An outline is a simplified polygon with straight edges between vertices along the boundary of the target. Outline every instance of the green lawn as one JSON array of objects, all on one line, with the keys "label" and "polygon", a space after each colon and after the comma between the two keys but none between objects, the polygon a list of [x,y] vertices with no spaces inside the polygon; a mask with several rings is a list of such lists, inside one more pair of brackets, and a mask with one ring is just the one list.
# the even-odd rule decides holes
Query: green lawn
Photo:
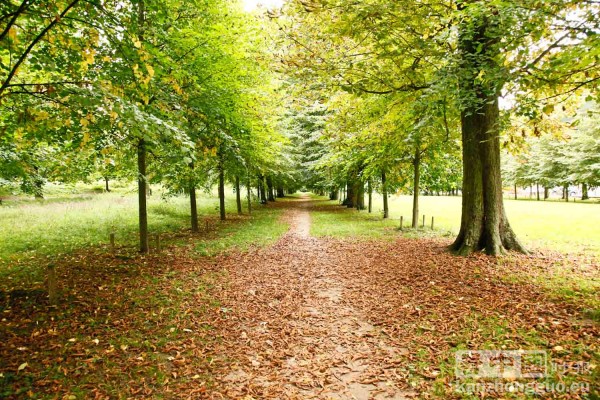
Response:
[{"label": "green lawn", "polygon": [[[505,199],[506,211],[510,222],[520,239],[530,248],[545,248],[563,251],[584,251],[600,254],[600,203],[569,203],[553,201],[541,201]],[[386,228],[398,227],[400,216],[404,216],[405,226],[409,225],[412,213],[412,196],[390,196],[390,221],[381,221],[382,205],[381,196],[374,196],[373,214],[369,215],[365,212],[348,214],[343,216],[334,215],[326,208],[314,212],[312,233],[317,236],[360,236],[377,237],[386,236]],[[430,227],[432,215],[435,220],[435,228],[450,235],[457,234],[460,224],[461,197],[435,196],[420,196],[420,227],[422,215],[426,215],[426,226]],[[338,202],[328,202],[328,204],[335,204]]]}]

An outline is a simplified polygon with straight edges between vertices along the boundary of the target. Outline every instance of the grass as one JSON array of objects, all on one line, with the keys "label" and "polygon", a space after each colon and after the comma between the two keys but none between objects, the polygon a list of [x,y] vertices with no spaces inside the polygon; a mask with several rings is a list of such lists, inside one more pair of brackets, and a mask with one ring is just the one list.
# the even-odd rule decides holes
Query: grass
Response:
[{"label": "grass", "polygon": [[248,218],[244,219],[242,224],[233,223],[225,225],[217,231],[216,238],[199,241],[195,247],[197,252],[206,256],[211,256],[233,250],[240,251],[246,251],[252,246],[266,246],[275,242],[288,230],[289,224],[282,222],[280,217],[283,211],[282,209],[262,208],[254,209],[252,218]]},{"label": "grass", "polygon": [[[114,231],[117,247],[134,250],[138,241],[137,195],[128,187],[115,187],[112,193],[96,193],[88,186],[68,188],[58,186],[49,188],[49,194],[43,201],[20,197],[11,197],[5,200],[0,208],[0,231],[9,233],[0,242],[0,280],[11,281],[13,285],[21,281],[40,282],[42,271],[48,260],[75,252],[108,244],[110,233]],[[287,224],[277,223],[281,210],[255,206],[255,212],[252,218],[237,216],[234,196],[228,196],[226,203],[227,212],[231,220],[224,224],[218,224],[218,229],[212,232],[209,238],[197,238],[197,251],[204,255],[213,255],[232,248],[245,251],[250,245],[265,245],[274,241],[287,230]],[[189,202],[186,196],[164,198],[156,192],[148,198],[149,230],[151,234],[158,233],[180,232],[189,229]],[[198,208],[201,228],[205,217],[214,221],[218,214],[218,199],[213,193],[198,193]],[[163,243],[176,244],[184,243],[171,235],[166,235]]]},{"label": "grass", "polygon": [[[600,254],[600,205],[596,203],[569,203],[553,201],[539,201],[505,199],[506,213],[513,228],[520,239],[530,248],[544,248],[567,252],[589,252],[593,254]],[[390,219],[386,221],[381,220],[382,208],[380,196],[374,196],[374,207],[371,215],[365,212],[349,212],[342,215],[324,208],[313,213],[313,228],[311,232],[316,236],[335,236],[339,237],[358,236],[373,238],[386,236],[392,228],[398,227],[400,217],[404,215],[404,224],[409,226],[412,213],[412,196],[390,196]],[[422,222],[422,216],[426,214],[426,227],[429,227],[433,215],[435,229],[454,236],[460,227],[461,197],[441,196],[420,196],[419,227]],[[325,204],[336,204],[339,202],[328,202]]]}]

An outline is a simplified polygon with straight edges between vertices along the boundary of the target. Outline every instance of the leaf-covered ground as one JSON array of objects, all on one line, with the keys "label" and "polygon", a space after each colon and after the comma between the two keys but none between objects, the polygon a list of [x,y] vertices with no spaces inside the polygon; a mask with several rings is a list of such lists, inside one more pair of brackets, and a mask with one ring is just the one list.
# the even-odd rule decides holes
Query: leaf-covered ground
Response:
[{"label": "leaf-covered ground", "polygon": [[[600,268],[593,259],[572,259],[559,255],[513,256],[497,260],[482,256],[460,258],[446,252],[446,240],[398,238],[394,241],[320,238],[310,237],[310,210],[316,203],[305,200],[278,202],[276,206],[286,208],[282,223],[289,223],[291,228],[275,245],[214,257],[199,257],[191,245],[174,247],[150,257],[113,258],[100,252],[81,255],[71,264],[58,266],[66,289],[61,308],[47,308],[43,292],[28,292],[29,298],[14,295],[6,300],[0,332],[0,394],[10,398],[66,398],[355,399],[454,398],[469,397],[455,392],[454,352],[459,349],[545,349],[555,364],[572,366],[571,371],[555,372],[551,381],[588,383],[597,392],[600,330],[595,309]],[[559,264],[581,280],[565,281],[562,293],[543,283],[543,277],[552,277]],[[540,397],[586,398],[584,393],[539,393]],[[583,374],[574,371],[581,361],[590,367]],[[489,392],[487,398],[509,398],[507,394]],[[571,282],[584,282],[589,286],[577,287]]]}]

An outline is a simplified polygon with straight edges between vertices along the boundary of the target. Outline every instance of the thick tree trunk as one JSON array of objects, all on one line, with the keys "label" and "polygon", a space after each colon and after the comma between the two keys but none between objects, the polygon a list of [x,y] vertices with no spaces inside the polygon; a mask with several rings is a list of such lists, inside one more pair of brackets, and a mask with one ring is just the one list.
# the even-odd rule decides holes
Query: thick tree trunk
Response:
[{"label": "thick tree trunk", "polygon": [[565,201],[568,202],[569,202],[569,184],[565,185],[563,189],[564,197]]},{"label": "thick tree trunk", "polygon": [[279,198],[284,198],[285,196],[284,186],[278,185],[276,191],[276,196]]},{"label": "thick tree trunk", "polygon": [[589,198],[588,189],[588,185],[586,183],[582,183],[582,195],[581,199],[584,200],[590,199]]},{"label": "thick tree trunk", "polygon": [[381,174],[382,184],[383,207],[383,218],[386,219],[389,217],[388,196],[387,184],[386,177],[386,172],[384,171],[383,170]]},{"label": "thick tree trunk", "polygon": [[137,150],[138,178],[138,198],[139,220],[139,240],[140,238],[139,248],[141,253],[149,253],[148,232],[147,201],[146,160],[146,145],[144,139],[139,139]]},{"label": "thick tree trunk", "polygon": [[110,192],[109,182],[109,178],[108,177],[104,177],[105,183],[105,190],[107,193]]},{"label": "thick tree trunk", "polygon": [[333,188],[335,189],[332,189],[329,196],[330,200],[338,200],[338,194],[339,192],[337,188]]},{"label": "thick tree trunk", "polygon": [[236,176],[235,179],[235,186],[236,198],[237,210],[238,214],[242,214],[242,206],[240,188],[240,181],[239,176]]},{"label": "thick tree trunk", "polygon": [[364,210],[365,208],[364,195],[364,183],[360,181],[357,180],[356,185],[356,206],[357,210]]},{"label": "thick tree trunk", "polygon": [[549,187],[545,186],[544,189],[544,200],[548,199],[549,197]]},{"label": "thick tree trunk", "polygon": [[503,205],[501,176],[500,171],[500,148],[498,132],[499,109],[497,96],[486,100],[479,111],[467,110],[462,112],[463,160],[463,190],[461,228],[452,248],[460,254],[465,255],[484,249],[490,255],[500,255],[506,250],[526,251],[517,239],[508,222]]},{"label": "thick tree trunk", "polygon": [[514,187],[514,199],[516,200],[518,199],[517,190],[517,185],[515,182]]},{"label": "thick tree trunk", "polygon": [[273,185],[271,176],[267,176],[266,180],[267,184],[268,192],[268,201],[274,202],[275,200]]},{"label": "thick tree trunk", "polygon": [[540,201],[540,190],[539,183],[536,183],[536,193],[537,201]]},{"label": "thick tree trunk", "polygon": [[419,210],[419,203],[420,181],[420,150],[418,146],[417,146],[414,157],[413,162],[414,173],[413,180],[413,198],[412,221],[412,228],[418,228]]},{"label": "thick tree trunk", "polygon": [[355,192],[356,187],[354,182],[352,181],[348,181],[347,188],[345,204],[348,208],[354,208],[355,206],[356,195]]},{"label": "thick tree trunk", "polygon": [[368,200],[368,213],[372,213],[372,180],[369,178],[367,182]]},{"label": "thick tree trunk", "polygon": [[[498,255],[509,249],[525,252],[524,247],[520,244],[510,226],[504,210],[500,166],[499,113],[498,100],[502,84],[492,78],[482,80],[478,78],[482,71],[492,74],[500,68],[496,63],[499,53],[498,43],[500,38],[492,32],[497,23],[497,16],[491,15],[478,16],[461,26],[459,32],[459,47],[462,59],[460,75],[460,87],[464,101],[461,112],[461,125],[463,149],[463,186],[461,227],[458,235],[451,248],[463,256],[482,249],[491,255]],[[462,3],[459,7],[467,7],[470,3]]]},{"label": "thick tree trunk", "polygon": [[224,168],[221,160],[218,167],[218,190],[219,200],[220,220],[226,220],[225,197],[225,187]]}]

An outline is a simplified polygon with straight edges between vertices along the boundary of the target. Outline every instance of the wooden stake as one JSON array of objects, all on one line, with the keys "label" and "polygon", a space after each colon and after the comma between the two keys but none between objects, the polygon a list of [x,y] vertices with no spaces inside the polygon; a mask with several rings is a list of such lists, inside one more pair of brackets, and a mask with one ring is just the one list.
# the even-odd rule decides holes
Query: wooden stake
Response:
[{"label": "wooden stake", "polygon": [[160,238],[160,234],[156,234],[155,236],[156,244],[156,251],[159,252],[160,252],[161,246]]},{"label": "wooden stake", "polygon": [[55,270],[55,266],[53,264],[49,264],[47,268],[47,287],[49,298],[49,304],[53,306],[58,303],[58,297],[57,282]]},{"label": "wooden stake", "polygon": [[434,218],[432,215],[431,224],[431,228],[433,231],[434,227]]},{"label": "wooden stake", "polygon": [[425,215],[423,215],[422,229],[423,228],[425,227]]},{"label": "wooden stake", "polygon": [[403,216],[401,216],[400,219],[400,230],[403,230]]}]

